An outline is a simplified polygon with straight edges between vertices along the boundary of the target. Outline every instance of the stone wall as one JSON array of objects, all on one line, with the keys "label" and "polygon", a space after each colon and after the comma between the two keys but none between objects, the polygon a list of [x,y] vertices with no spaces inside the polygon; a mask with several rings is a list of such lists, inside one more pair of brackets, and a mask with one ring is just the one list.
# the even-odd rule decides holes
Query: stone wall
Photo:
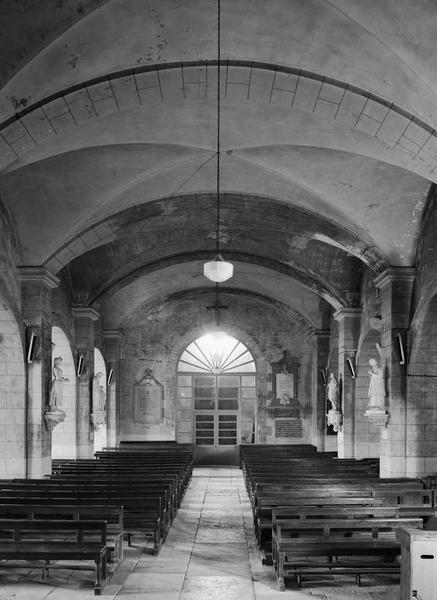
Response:
[{"label": "stone wall", "polygon": [[414,294],[414,313],[412,333],[413,337],[417,329],[416,323],[420,322],[427,309],[429,303],[437,290],[437,245],[435,242],[435,233],[437,225],[437,188],[434,184],[430,189],[426,207],[423,214],[421,235],[418,244],[416,262],[416,282]]},{"label": "stone wall", "polygon": [[17,245],[14,233],[14,228],[10,216],[0,199],[0,295],[6,302],[16,317],[18,316],[20,304],[20,287],[17,279],[16,268],[18,261]]},{"label": "stone wall", "polygon": [[273,423],[266,416],[265,408],[271,399],[272,391],[271,363],[282,359],[284,349],[288,351],[288,360],[299,364],[298,375],[298,399],[302,407],[303,423],[303,439],[290,441],[310,441],[311,387],[311,346],[308,328],[282,308],[259,298],[221,292],[220,303],[229,306],[228,310],[221,311],[219,327],[215,324],[214,311],[207,311],[205,307],[214,304],[215,298],[211,292],[174,298],[153,307],[144,306],[131,315],[122,330],[124,336],[122,354],[121,376],[122,430],[121,439],[145,439],[146,433],[145,426],[133,422],[133,389],[135,384],[143,375],[145,369],[151,369],[156,380],[163,385],[164,421],[160,431],[155,428],[154,434],[174,438],[175,428],[176,369],[179,358],[185,346],[208,331],[223,330],[237,338],[249,348],[256,362],[258,379],[258,420],[260,441],[275,441]]}]

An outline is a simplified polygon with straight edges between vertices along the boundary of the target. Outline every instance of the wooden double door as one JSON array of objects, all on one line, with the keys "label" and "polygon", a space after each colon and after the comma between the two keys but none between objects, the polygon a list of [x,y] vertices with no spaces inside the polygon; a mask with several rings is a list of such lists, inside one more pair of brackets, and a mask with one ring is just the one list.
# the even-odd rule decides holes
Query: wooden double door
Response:
[{"label": "wooden double door", "polygon": [[193,377],[193,410],[194,456],[196,464],[238,465],[239,457],[241,388],[241,376],[232,374],[200,375]]},{"label": "wooden double door", "polygon": [[195,441],[194,456],[196,464],[201,464],[238,465],[239,457],[238,443],[239,435],[239,411],[226,411],[212,410],[210,411],[195,411],[194,416],[194,427]]}]

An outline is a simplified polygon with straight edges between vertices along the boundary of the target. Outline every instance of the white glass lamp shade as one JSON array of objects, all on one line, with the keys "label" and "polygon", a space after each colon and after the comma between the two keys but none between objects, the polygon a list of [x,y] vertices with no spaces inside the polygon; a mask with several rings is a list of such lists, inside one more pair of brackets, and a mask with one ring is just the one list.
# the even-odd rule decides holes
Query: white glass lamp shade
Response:
[{"label": "white glass lamp shade", "polygon": [[217,255],[212,262],[210,261],[204,264],[204,276],[211,281],[219,283],[225,281],[229,279],[233,276],[233,267],[232,263],[224,261],[221,256],[222,255]]}]

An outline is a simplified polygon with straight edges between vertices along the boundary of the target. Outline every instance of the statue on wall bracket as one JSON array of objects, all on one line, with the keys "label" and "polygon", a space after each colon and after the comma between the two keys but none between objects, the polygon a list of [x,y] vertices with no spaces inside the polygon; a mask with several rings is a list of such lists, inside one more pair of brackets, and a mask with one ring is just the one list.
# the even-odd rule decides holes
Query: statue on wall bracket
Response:
[{"label": "statue on wall bracket", "polygon": [[142,378],[135,383],[133,391],[133,422],[145,424],[146,426],[162,424],[164,420],[163,391],[163,385],[155,378],[152,370],[148,368],[144,370]]},{"label": "statue on wall bracket", "polygon": [[378,363],[376,359],[372,358],[368,360],[371,367],[368,372],[369,378],[368,398],[369,400],[368,408],[365,413],[371,423],[378,427],[385,427],[387,423],[389,416],[388,412],[385,408],[385,385],[383,368]]},{"label": "statue on wall bracket", "polygon": [[97,372],[93,379],[92,398],[92,404],[93,410],[90,416],[91,420],[91,424],[94,431],[98,431],[102,425],[106,425],[106,396],[104,375],[103,372]]},{"label": "statue on wall bracket", "polygon": [[338,381],[335,376],[331,371],[327,385],[327,397],[330,403],[331,407],[328,411],[327,416],[327,424],[333,427],[334,432],[338,432],[340,430],[343,420],[343,415],[341,409],[341,405],[340,401]]},{"label": "statue on wall bracket", "polygon": [[64,377],[62,367],[63,358],[59,356],[53,360],[52,377],[48,406],[44,414],[44,418],[46,426],[49,431],[52,431],[57,425],[65,420],[66,415],[65,411],[61,408],[63,403],[63,383],[70,380],[68,378]]}]

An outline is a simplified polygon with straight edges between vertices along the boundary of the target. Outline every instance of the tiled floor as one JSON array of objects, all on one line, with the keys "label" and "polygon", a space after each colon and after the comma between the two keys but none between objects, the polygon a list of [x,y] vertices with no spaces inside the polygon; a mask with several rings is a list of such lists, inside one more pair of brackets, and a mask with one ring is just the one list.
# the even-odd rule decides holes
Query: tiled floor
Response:
[{"label": "tiled floor", "polygon": [[[320,582],[312,588],[309,583],[299,590],[290,588],[283,592],[278,592],[273,568],[262,565],[253,532],[251,511],[241,473],[238,469],[220,468],[198,468],[195,472],[180,509],[159,556],[152,556],[137,548],[127,549],[125,558],[103,590],[102,597],[120,600],[358,600],[399,600],[399,585],[391,584],[389,577],[379,581],[363,579],[363,587],[354,586],[351,580],[337,578]],[[49,580],[42,581],[39,571],[0,571],[0,600],[80,600],[94,597],[91,572],[52,570]]]}]

